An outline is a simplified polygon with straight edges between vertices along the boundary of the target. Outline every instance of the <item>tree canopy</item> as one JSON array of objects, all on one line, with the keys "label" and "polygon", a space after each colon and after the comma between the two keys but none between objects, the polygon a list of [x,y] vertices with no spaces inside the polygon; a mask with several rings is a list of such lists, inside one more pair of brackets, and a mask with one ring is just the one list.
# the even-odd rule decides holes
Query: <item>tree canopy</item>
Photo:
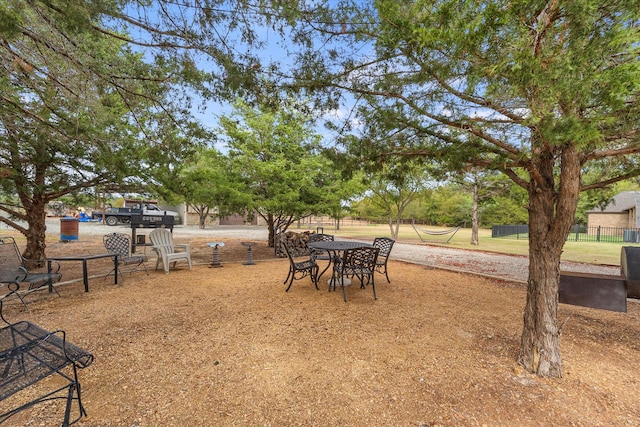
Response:
[{"label": "tree canopy", "polygon": [[269,242],[273,245],[275,230],[285,231],[294,221],[318,212],[326,212],[337,203],[335,195],[341,195],[339,172],[332,167],[332,162],[319,151],[319,135],[314,131],[309,118],[292,107],[284,106],[275,110],[264,106],[256,108],[237,101],[234,114],[221,117],[222,134],[225,135],[230,157],[235,170],[243,179],[245,191],[250,199],[246,207],[249,212],[255,212],[263,218],[269,227]]},{"label": "tree canopy", "polygon": [[[102,184],[121,182],[143,163],[146,143],[139,136],[140,124],[148,126],[155,116],[148,96],[131,96],[137,93],[148,93],[162,100],[166,90],[137,54],[131,52],[123,42],[110,40],[68,20],[57,21],[51,16],[45,16],[37,5],[22,10],[3,37],[0,52],[3,58],[0,79],[0,166],[0,186],[5,194],[17,196],[8,203],[0,204],[0,210],[6,213],[0,220],[25,234],[28,239],[26,256],[37,259],[44,254],[44,219],[46,204],[60,196]],[[120,72],[139,76],[134,80],[123,80],[114,85],[107,75]],[[14,219],[28,222],[26,228]]]},{"label": "tree canopy", "polygon": [[[252,25],[255,15],[248,13],[244,19],[236,19],[252,7],[241,2],[229,9],[230,3],[212,0],[178,4],[166,1],[149,2],[71,1],[34,1],[8,0],[0,4],[0,100],[0,185],[5,195],[0,205],[1,221],[27,235],[26,257],[41,258],[45,253],[45,203],[61,196],[94,187],[124,188],[128,185],[138,188],[149,181],[158,183],[157,176],[168,177],[203,136],[199,126],[192,124],[193,109],[210,99],[223,99],[230,94],[252,87],[257,72],[249,66],[253,55],[240,53],[240,45],[258,44]],[[27,221],[26,227],[15,219]]]},{"label": "tree canopy", "polygon": [[425,168],[415,163],[405,163],[397,164],[387,163],[381,170],[371,175],[367,182],[369,186],[370,199],[373,204],[381,208],[386,215],[390,231],[391,238],[397,239],[400,225],[406,208],[417,196],[421,191],[427,188],[428,175]]},{"label": "tree canopy", "polygon": [[205,228],[207,217],[211,216],[221,218],[240,212],[244,212],[251,198],[245,191],[245,186],[240,174],[236,173],[229,157],[222,154],[212,148],[207,148],[201,150],[180,168],[177,178],[172,180],[173,184],[165,188],[173,194],[180,194],[184,201],[199,215],[199,228]]}]

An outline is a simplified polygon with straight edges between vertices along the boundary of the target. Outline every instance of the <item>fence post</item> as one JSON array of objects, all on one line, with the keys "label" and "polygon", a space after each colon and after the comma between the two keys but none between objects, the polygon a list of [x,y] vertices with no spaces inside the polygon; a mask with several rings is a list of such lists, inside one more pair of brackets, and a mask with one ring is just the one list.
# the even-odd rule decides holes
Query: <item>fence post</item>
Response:
[{"label": "fence post", "polygon": [[596,241],[599,242],[600,242],[600,235],[601,231],[601,227],[600,224],[597,228],[597,236]]}]

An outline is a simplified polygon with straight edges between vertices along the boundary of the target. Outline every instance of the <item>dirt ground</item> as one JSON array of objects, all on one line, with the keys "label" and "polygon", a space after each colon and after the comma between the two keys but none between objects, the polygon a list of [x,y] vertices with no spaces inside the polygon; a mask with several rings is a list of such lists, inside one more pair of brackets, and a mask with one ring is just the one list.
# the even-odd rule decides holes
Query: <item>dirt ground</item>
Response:
[{"label": "dirt ground", "polygon": [[[348,301],[345,305],[340,292],[328,292],[325,284],[317,291],[308,278],[296,281],[287,294],[282,283],[288,271],[288,260],[275,258],[265,242],[257,242],[254,255],[257,265],[242,265],[248,253],[238,239],[228,239],[219,253],[223,268],[209,268],[212,252],[204,239],[189,239],[195,264],[191,271],[180,265],[168,275],[154,270],[155,258],[149,251],[148,272],[126,273],[124,282],[114,286],[113,278],[91,277],[89,294],[84,292],[80,281],[58,286],[61,298],[41,291],[29,297],[29,309],[7,301],[4,315],[11,321],[27,319],[51,329],[64,328],[70,341],[94,353],[95,363],[80,372],[84,404],[89,414],[77,426],[580,426],[640,425],[640,382],[636,372],[640,362],[640,303],[630,303],[626,314],[565,305],[560,306],[559,317],[565,324],[562,337],[563,379],[544,379],[524,372],[516,363],[525,297],[523,285],[392,261],[389,266],[391,285],[379,274],[376,278],[377,301],[369,288],[347,287]],[[43,403],[10,419],[5,426],[58,426],[64,410],[61,401]],[[101,238],[71,243],[49,242],[48,256],[103,252]],[[63,281],[81,278],[78,262],[62,263]],[[88,268],[94,277],[110,271],[109,261],[93,261]],[[1,411],[29,394],[25,391],[0,403]]]}]

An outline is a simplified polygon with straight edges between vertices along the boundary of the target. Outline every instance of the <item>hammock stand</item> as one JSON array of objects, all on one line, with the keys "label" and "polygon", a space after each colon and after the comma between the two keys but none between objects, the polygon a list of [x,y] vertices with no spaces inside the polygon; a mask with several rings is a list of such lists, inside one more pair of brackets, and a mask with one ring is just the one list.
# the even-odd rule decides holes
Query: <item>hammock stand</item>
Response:
[{"label": "hammock stand", "polygon": [[422,238],[421,232],[428,235],[439,236],[451,234],[445,243],[449,243],[449,242],[454,236],[461,227],[459,226],[449,229],[438,231],[428,230],[416,227],[412,220],[412,226],[415,231],[422,242],[427,242],[429,241]]}]

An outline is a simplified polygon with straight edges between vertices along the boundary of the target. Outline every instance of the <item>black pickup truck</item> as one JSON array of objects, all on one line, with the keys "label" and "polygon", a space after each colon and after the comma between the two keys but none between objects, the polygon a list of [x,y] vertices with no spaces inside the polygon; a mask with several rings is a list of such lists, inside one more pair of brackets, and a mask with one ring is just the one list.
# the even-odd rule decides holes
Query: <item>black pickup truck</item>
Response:
[{"label": "black pickup truck", "polygon": [[114,226],[120,224],[126,224],[131,222],[131,217],[134,215],[141,215],[144,217],[151,216],[155,217],[167,215],[169,216],[173,216],[176,224],[178,222],[179,216],[177,212],[159,209],[159,207],[153,204],[144,204],[143,209],[126,207],[122,208],[109,208],[105,209],[104,213],[101,211],[94,211],[92,214],[92,219],[101,220],[105,217],[105,222],[107,225]]}]

